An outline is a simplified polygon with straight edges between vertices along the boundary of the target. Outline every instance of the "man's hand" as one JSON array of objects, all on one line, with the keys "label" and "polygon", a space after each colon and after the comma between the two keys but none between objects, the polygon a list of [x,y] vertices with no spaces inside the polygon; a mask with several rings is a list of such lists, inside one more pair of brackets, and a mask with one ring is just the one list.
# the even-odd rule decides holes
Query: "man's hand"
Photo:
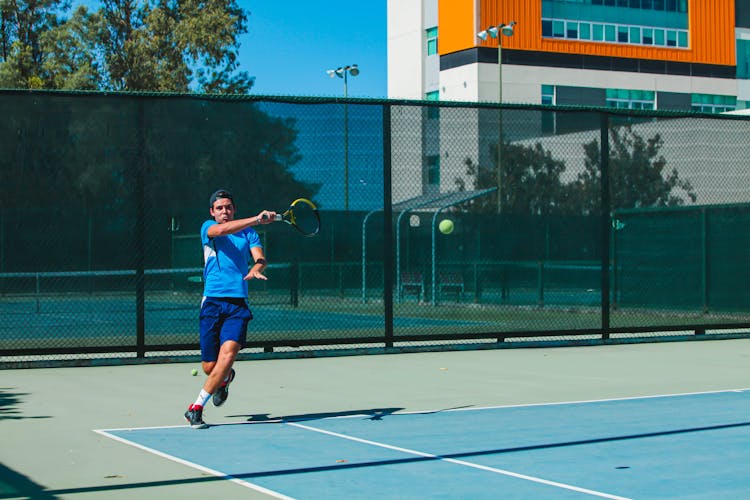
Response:
[{"label": "man's hand", "polygon": [[272,211],[264,210],[257,215],[257,219],[260,224],[268,224],[272,223],[276,221],[276,212]]},{"label": "man's hand", "polygon": [[268,280],[268,278],[258,269],[252,268],[248,273],[243,279],[243,280],[248,281],[253,279]]}]

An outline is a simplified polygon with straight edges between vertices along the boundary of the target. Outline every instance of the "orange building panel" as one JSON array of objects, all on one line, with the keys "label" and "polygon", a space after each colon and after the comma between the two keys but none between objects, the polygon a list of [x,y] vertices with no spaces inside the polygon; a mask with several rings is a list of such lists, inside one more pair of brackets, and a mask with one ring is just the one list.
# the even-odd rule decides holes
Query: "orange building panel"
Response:
[{"label": "orange building panel", "polygon": [[721,65],[735,65],[734,0],[688,0],[689,30],[689,48],[670,48],[596,42],[586,42],[541,37],[542,0],[439,0],[439,50],[441,55],[468,49],[479,46],[496,47],[498,41],[491,39],[482,41],[476,37],[476,33],[490,26],[517,21],[514,37],[503,37],[503,48],[547,52],[581,54],[625,58],[646,59]]}]

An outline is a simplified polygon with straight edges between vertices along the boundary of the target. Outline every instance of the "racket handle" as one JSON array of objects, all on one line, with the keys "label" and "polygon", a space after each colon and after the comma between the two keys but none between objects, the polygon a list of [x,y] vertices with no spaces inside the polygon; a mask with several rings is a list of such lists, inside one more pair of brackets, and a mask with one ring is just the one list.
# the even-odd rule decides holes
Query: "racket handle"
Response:
[{"label": "racket handle", "polygon": [[[280,214],[276,214],[273,218],[273,220],[277,222],[279,221],[283,221],[283,216]],[[262,217],[263,220],[267,220],[269,218],[265,213]]]}]

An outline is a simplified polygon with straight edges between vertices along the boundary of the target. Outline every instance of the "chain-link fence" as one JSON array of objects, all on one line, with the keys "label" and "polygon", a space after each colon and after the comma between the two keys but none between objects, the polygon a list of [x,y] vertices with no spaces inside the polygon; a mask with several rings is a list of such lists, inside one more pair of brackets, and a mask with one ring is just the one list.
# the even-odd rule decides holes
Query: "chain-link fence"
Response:
[{"label": "chain-link fence", "polygon": [[[481,104],[230,96],[56,93],[0,91],[0,192],[0,366],[51,359],[150,358],[197,353],[197,315],[202,294],[200,224],[208,218],[208,195],[220,186],[234,191],[239,216],[251,216],[263,209],[281,210],[299,196],[317,201],[324,222],[319,236],[305,239],[285,225],[263,226],[261,236],[270,263],[268,282],[251,282],[249,300],[254,313],[246,353],[296,353],[338,349],[511,344],[515,342],[661,338],[687,335],[741,336],[750,333],[750,157],[746,154],[750,120],[736,117]],[[446,235],[437,228],[444,218],[453,221],[454,230]]]}]

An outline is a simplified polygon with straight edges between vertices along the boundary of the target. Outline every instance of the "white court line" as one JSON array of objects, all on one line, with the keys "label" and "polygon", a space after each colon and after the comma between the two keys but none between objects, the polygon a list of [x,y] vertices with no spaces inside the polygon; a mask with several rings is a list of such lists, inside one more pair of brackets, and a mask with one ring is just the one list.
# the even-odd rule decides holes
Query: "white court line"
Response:
[{"label": "white court line", "polygon": [[667,398],[728,393],[740,393],[750,391],[750,388],[741,388],[739,389],[726,389],[720,390],[665,394],[638,396],[633,396],[617,398],[609,398],[585,400],[539,403],[530,403],[476,407],[456,408],[437,410],[419,410],[394,413],[399,415],[454,412],[512,408],[538,407],[551,406],[572,405],[609,402]]},{"label": "white court line", "polygon": [[[392,415],[408,415],[453,412],[486,410],[495,409],[554,406],[623,401],[666,398],[725,393],[738,393],[750,391],[750,388],[741,388],[707,391],[627,397],[571,401],[540,403],[531,403],[475,407],[405,411],[382,415],[386,417]],[[231,425],[270,424],[286,423],[310,420],[326,420],[371,417],[371,413],[364,412],[359,414],[295,420],[272,419],[261,421],[245,421],[241,422],[233,421],[218,422],[210,425],[215,426]],[[93,432],[151,430],[185,427],[187,425],[170,425],[166,426],[132,427],[95,430]]]},{"label": "white court line", "polygon": [[596,491],[535,477],[464,461],[443,457],[436,455],[368,440],[312,427],[297,423],[287,422],[286,425],[294,426],[303,429],[353,441],[427,458],[435,459],[455,464],[469,467],[529,481],[574,491],[598,497],[616,500],[629,500],[628,497],[623,497]]},{"label": "white court line", "polygon": [[210,474],[217,477],[224,478],[237,484],[279,499],[288,500],[295,500],[294,498],[249,482],[206,467],[159,451],[154,449],[128,440],[112,434],[103,430],[93,430],[104,436],[151,453],[166,459],[191,467]]}]

